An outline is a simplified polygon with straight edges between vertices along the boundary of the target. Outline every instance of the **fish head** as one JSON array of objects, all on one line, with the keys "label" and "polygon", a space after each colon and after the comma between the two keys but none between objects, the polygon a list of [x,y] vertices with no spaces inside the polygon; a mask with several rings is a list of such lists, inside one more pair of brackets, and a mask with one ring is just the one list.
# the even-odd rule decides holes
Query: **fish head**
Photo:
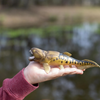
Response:
[{"label": "fish head", "polygon": [[36,60],[42,60],[45,56],[45,52],[42,50],[38,48],[32,48],[30,51],[32,55],[33,55]]}]

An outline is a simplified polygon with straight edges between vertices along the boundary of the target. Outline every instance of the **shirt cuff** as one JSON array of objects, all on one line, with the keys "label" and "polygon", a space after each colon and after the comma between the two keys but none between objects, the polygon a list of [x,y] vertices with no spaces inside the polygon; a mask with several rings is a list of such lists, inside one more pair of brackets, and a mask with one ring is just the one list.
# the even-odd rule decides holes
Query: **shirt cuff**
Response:
[{"label": "shirt cuff", "polygon": [[8,90],[11,94],[17,98],[23,99],[30,93],[39,87],[38,82],[37,84],[33,84],[33,85],[29,83],[28,82],[25,78],[24,75],[23,70],[25,69],[23,69],[18,73],[11,79],[5,79],[3,83],[7,90],[8,87]]}]

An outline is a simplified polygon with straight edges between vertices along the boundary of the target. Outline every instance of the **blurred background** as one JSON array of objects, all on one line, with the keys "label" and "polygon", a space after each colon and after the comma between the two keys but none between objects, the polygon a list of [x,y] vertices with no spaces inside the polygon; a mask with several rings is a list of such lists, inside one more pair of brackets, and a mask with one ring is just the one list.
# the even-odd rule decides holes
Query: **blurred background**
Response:
[{"label": "blurred background", "polygon": [[[31,56],[29,52],[29,50],[33,47],[37,47],[46,50],[56,50],[60,52],[62,52],[67,51],[71,53],[74,58],[82,60],[83,59],[88,59],[93,60],[100,64],[100,0],[0,0],[0,86],[2,86],[2,83],[5,78],[11,78],[23,68],[27,66],[29,62],[28,57]],[[58,78],[54,80],[42,83],[41,83],[39,88],[27,96],[24,100],[100,100],[100,69],[98,68],[90,68],[85,71],[83,75],[68,75],[64,77]]]}]

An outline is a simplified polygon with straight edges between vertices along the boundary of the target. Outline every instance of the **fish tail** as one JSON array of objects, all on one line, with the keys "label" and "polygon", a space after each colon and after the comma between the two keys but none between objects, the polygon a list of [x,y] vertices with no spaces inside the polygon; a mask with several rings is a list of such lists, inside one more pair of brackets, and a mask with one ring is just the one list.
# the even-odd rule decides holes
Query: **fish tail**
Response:
[{"label": "fish tail", "polygon": [[83,59],[85,60],[81,60],[85,62],[91,63],[91,65],[93,65],[97,67],[100,67],[100,65],[99,65],[94,61],[86,59]]}]

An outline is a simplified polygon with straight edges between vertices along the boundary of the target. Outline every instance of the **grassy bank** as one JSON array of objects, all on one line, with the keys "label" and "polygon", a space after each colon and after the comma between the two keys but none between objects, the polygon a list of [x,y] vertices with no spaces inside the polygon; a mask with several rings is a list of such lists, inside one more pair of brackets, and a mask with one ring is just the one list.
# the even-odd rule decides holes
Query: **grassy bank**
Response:
[{"label": "grassy bank", "polygon": [[61,33],[67,31],[67,32],[71,32],[73,28],[73,26],[62,26],[64,27],[60,26],[56,26],[54,25],[52,26],[46,26],[48,27],[44,26],[46,27],[34,28],[27,28],[13,29],[1,29],[0,32],[1,36],[3,33],[3,35],[7,35],[9,37],[13,37],[11,38],[21,36],[27,36],[31,34],[36,35],[38,35],[42,37],[46,37],[49,36],[47,37],[52,36],[57,36]]}]

